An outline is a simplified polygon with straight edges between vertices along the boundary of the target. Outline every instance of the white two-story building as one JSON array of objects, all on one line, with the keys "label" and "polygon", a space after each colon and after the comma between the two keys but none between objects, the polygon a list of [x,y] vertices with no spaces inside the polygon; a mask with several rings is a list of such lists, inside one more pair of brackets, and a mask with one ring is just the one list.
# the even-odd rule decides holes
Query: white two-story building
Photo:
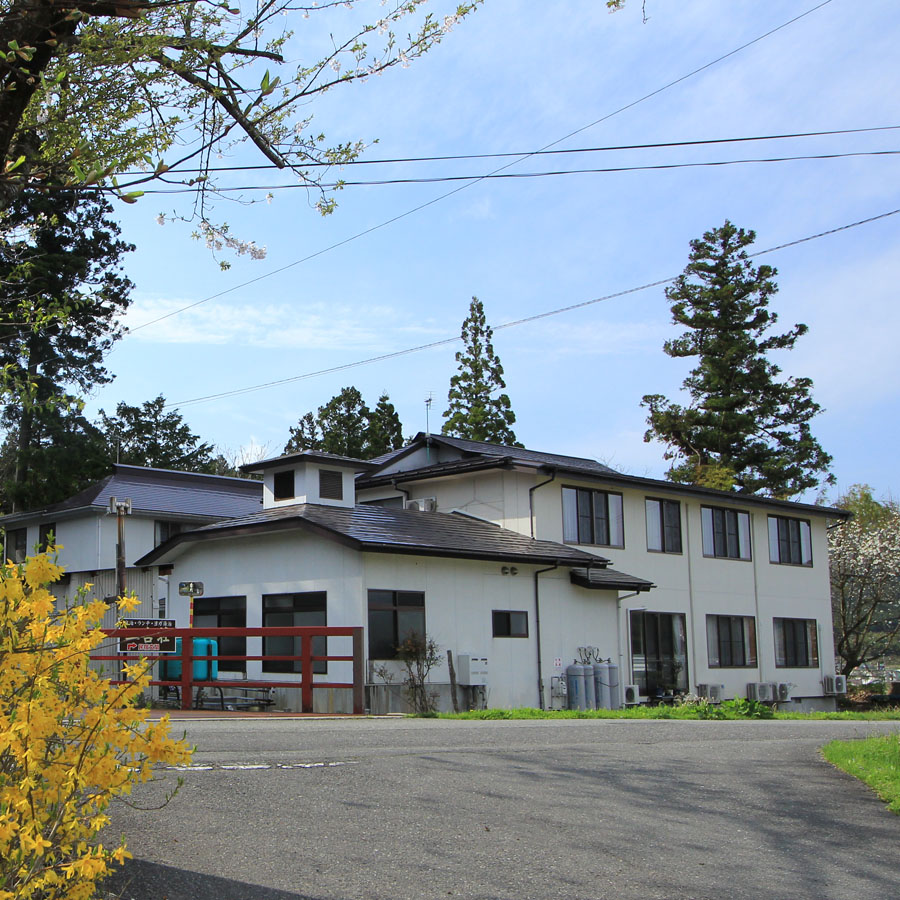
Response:
[{"label": "white two-story building", "polygon": [[[620,700],[628,684],[644,698],[690,692],[712,684],[723,697],[744,697],[775,684],[797,709],[834,706],[829,677],[835,673],[825,528],[847,514],[840,510],[691,487],[621,474],[592,460],[420,434],[406,447],[369,462],[312,452],[287,455],[246,467],[262,475],[262,482],[116,466],[110,478],[60,505],[4,518],[7,557],[14,558],[54,534],[69,574],[68,593],[85,581],[102,582],[101,595],[114,593],[115,518],[106,514],[111,496],[131,499],[133,514],[126,524],[129,583],[142,597],[141,617],[166,616],[187,627],[190,602],[168,587],[182,581],[204,582],[204,595],[195,600],[194,624],[212,627],[284,625],[364,626],[373,709],[387,702],[383,681],[401,678],[395,648],[412,631],[432,637],[445,656],[430,678],[445,707],[450,703],[447,649],[462,663],[487,660],[483,701],[492,706],[559,706],[564,702],[555,690],[581,647],[590,647],[617,665]],[[221,674],[280,681],[301,677],[290,661],[223,659]],[[290,655],[284,640],[251,638],[221,645],[220,653],[241,656]],[[349,681],[349,662],[315,663],[314,680]],[[340,692],[319,690],[317,708],[342,710],[347,704]],[[349,638],[328,638],[328,654],[349,653]],[[281,705],[294,706],[292,691],[282,692]]]},{"label": "white two-story building", "polygon": [[[595,461],[444,437],[419,435],[406,447],[368,463],[305,451],[248,466],[263,475],[262,511],[178,534],[135,562],[140,567],[158,567],[180,581],[204,581],[207,622],[242,615],[247,626],[297,624],[362,625],[366,629],[370,679],[376,670],[396,674],[395,647],[411,631],[426,633],[457,658],[488,659],[486,702],[496,706],[558,706],[550,690],[585,645],[618,665],[620,689],[635,684],[643,697],[695,691],[699,685],[717,685],[723,697],[746,696],[776,683],[799,709],[834,705],[827,677],[835,674],[825,527],[847,514],[839,510],[702,489],[621,474]],[[247,662],[249,677],[285,670],[285,663]],[[431,674],[436,686],[449,684],[446,661]],[[186,604],[169,608],[186,619]],[[263,652],[249,640],[247,654]]]}]

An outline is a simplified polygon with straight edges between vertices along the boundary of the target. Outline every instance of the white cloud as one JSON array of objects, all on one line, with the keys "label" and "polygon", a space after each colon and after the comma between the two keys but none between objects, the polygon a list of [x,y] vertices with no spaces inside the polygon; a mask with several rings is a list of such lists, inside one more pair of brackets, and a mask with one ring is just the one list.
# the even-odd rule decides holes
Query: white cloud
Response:
[{"label": "white cloud", "polygon": [[278,349],[329,350],[382,350],[406,337],[410,343],[444,334],[439,328],[420,321],[409,322],[388,305],[368,306],[363,316],[357,306],[322,302],[304,303],[300,306],[283,302],[201,305],[169,318],[164,317],[189,305],[190,301],[174,299],[145,299],[136,301],[126,316],[125,325],[133,329],[133,340],[162,344],[229,345]]}]

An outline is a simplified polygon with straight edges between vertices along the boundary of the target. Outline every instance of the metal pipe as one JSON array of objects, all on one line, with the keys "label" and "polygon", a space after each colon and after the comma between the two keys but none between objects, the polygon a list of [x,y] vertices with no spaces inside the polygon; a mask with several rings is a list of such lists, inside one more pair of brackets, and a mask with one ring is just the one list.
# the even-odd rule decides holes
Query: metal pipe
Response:
[{"label": "metal pipe", "polygon": [[541,634],[540,611],[540,600],[538,576],[546,572],[552,571],[560,567],[558,562],[553,565],[539,570],[534,570],[535,624],[536,645],[537,657],[537,680],[539,696],[539,709],[545,710],[544,693],[542,671],[542,651]]}]

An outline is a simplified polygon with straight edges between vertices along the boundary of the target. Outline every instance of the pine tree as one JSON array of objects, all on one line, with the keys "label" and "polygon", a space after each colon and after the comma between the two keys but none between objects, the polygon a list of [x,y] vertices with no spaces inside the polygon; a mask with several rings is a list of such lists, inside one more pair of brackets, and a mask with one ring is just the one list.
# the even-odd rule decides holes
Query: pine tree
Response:
[{"label": "pine tree", "polygon": [[130,303],[131,281],[121,274],[120,257],[134,247],[119,240],[119,226],[109,218],[112,208],[101,196],[78,196],[59,191],[41,192],[23,191],[0,216],[0,327],[4,339],[0,343],[0,367],[5,404],[2,411],[2,423],[15,439],[15,462],[6,479],[5,492],[17,503],[46,497],[45,484],[57,479],[39,466],[50,457],[44,452],[53,435],[85,434],[78,421],[79,396],[113,379],[102,363],[105,355],[122,334],[121,318]]},{"label": "pine tree", "polygon": [[193,432],[178,411],[165,412],[166,400],[161,395],[139,407],[118,403],[114,418],[100,410],[100,426],[107,444],[110,462],[117,461],[124,464],[193,472],[215,472],[215,462],[212,445],[204,442]]},{"label": "pine tree", "polygon": [[290,437],[284,448],[285,454],[307,450],[317,450],[360,459],[369,459],[403,446],[402,425],[394,407],[386,393],[382,393],[374,410],[369,409],[357,387],[345,387],[315,413],[307,412],[290,431]]},{"label": "pine tree", "polygon": [[461,332],[464,348],[455,355],[459,368],[458,373],[451,378],[448,396],[448,409],[442,414],[446,421],[441,432],[446,435],[472,440],[490,442],[510,446],[518,446],[512,426],[516,420],[508,395],[502,392],[506,387],[503,377],[503,369],[492,345],[492,329],[487,326],[482,302],[473,296],[468,316],[463,323]]},{"label": "pine tree", "polygon": [[390,402],[388,393],[382,393],[374,410],[370,413],[366,437],[366,445],[362,459],[368,459],[377,457],[392,450],[399,449],[403,443],[402,425],[394,405]]},{"label": "pine tree", "polygon": [[767,307],[776,290],[775,269],[765,264],[753,269],[745,248],[754,242],[756,233],[737,228],[727,220],[723,226],[692,242],[689,263],[674,285],[666,290],[674,323],[688,327],[684,334],[663,344],[667,355],[678,358],[697,358],[697,363],[682,385],[690,397],[689,406],[674,404],[660,394],[646,395],[641,403],[649,408],[647,441],[655,439],[666,445],[665,459],[674,460],[667,477],[675,481],[786,498],[833,479],[827,473],[831,458],[811,434],[809,422],[821,409],[811,396],[812,383],[809,378],[780,378],[781,370],[767,358],[771,351],[790,350],[807,329],[802,323],[781,334],[770,334],[778,319]]}]

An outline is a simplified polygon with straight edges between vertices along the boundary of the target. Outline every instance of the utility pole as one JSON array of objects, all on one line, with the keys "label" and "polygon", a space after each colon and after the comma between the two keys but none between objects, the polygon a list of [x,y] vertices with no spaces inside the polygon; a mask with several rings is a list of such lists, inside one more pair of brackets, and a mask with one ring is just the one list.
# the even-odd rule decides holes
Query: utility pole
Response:
[{"label": "utility pole", "polygon": [[116,574],[117,594],[118,598],[124,597],[126,590],[125,523],[125,516],[132,513],[132,502],[129,497],[121,501],[114,497],[110,497],[108,514],[117,516]]}]

